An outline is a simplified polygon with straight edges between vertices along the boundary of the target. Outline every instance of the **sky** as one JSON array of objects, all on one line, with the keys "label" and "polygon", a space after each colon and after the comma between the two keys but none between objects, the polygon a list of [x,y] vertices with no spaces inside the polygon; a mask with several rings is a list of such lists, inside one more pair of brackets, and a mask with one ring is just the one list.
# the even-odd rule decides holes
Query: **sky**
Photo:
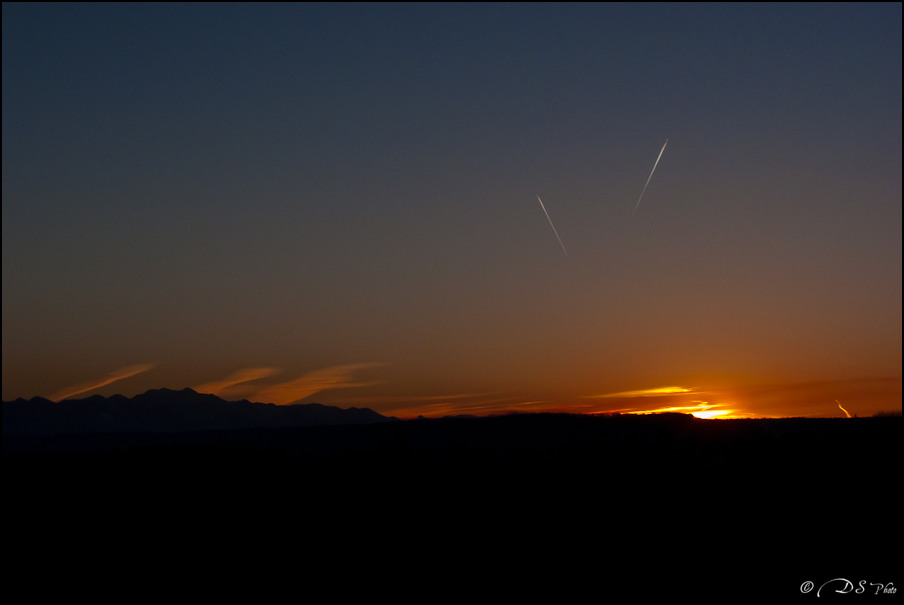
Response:
[{"label": "sky", "polygon": [[901,409],[902,323],[902,3],[505,3],[473,4],[107,3],[2,3],[2,400],[141,393],[151,388],[192,388],[224,397],[281,404],[316,402],[404,417],[543,411],[598,413],[672,409],[716,417],[861,416]]}]

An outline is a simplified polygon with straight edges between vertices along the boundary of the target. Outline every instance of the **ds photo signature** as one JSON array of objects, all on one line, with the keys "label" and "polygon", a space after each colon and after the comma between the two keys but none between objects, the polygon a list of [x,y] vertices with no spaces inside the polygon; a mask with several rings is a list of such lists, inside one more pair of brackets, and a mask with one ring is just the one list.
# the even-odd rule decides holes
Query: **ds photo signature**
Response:
[{"label": "ds photo signature", "polygon": [[801,593],[806,594],[810,593],[816,588],[816,597],[820,597],[824,590],[827,594],[831,593],[846,594],[852,593],[857,594],[890,595],[895,594],[897,590],[893,582],[883,583],[860,580],[856,585],[848,579],[839,577],[826,581],[817,587],[813,582],[808,580],[802,583],[800,587]]}]

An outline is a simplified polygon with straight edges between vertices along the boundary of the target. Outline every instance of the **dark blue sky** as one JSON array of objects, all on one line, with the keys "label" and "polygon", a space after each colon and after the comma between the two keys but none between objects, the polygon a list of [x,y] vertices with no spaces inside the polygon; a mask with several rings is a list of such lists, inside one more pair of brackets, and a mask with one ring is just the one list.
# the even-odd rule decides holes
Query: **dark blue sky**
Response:
[{"label": "dark blue sky", "polygon": [[[680,384],[694,400],[773,414],[742,394],[758,385],[888,382],[890,392],[863,398],[862,409],[901,408],[901,3],[549,4],[33,4],[3,4],[3,398],[43,395],[112,378],[98,393],[220,384],[220,394],[370,405],[379,411],[412,409],[596,408],[616,399],[595,397]],[[815,394],[806,413],[836,413],[834,392]],[[635,216],[630,215],[665,138],[670,140]],[[565,257],[535,197],[540,195],[569,253]],[[248,369],[255,378],[230,383],[229,375]]]}]

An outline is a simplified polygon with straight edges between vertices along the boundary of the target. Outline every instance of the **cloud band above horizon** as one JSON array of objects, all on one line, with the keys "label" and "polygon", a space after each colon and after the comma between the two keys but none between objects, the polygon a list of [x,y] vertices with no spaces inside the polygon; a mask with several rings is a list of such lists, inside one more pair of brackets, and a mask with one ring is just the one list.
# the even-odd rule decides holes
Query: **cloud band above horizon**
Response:
[{"label": "cloud band above horizon", "polygon": [[58,402],[76,395],[94,390],[115,382],[147,371],[153,368],[156,364],[146,363],[123,367],[95,380],[82,383],[59,390],[47,397],[52,401]]}]

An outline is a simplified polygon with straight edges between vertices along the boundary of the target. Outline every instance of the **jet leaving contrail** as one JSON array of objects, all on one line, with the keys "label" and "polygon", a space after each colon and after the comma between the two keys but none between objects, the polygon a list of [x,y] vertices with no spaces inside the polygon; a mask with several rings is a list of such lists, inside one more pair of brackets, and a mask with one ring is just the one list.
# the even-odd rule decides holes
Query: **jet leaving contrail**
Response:
[{"label": "jet leaving contrail", "polygon": [[552,222],[550,217],[542,201],[538,194],[537,196],[538,200],[551,226],[553,231],[561,246],[566,256],[567,256],[567,250],[558,234],[556,229]]},{"label": "jet leaving contrail", "polygon": [[668,142],[668,139],[666,139],[656,160],[650,174],[640,195],[635,206],[632,216],[633,217],[649,183],[661,157]]}]

